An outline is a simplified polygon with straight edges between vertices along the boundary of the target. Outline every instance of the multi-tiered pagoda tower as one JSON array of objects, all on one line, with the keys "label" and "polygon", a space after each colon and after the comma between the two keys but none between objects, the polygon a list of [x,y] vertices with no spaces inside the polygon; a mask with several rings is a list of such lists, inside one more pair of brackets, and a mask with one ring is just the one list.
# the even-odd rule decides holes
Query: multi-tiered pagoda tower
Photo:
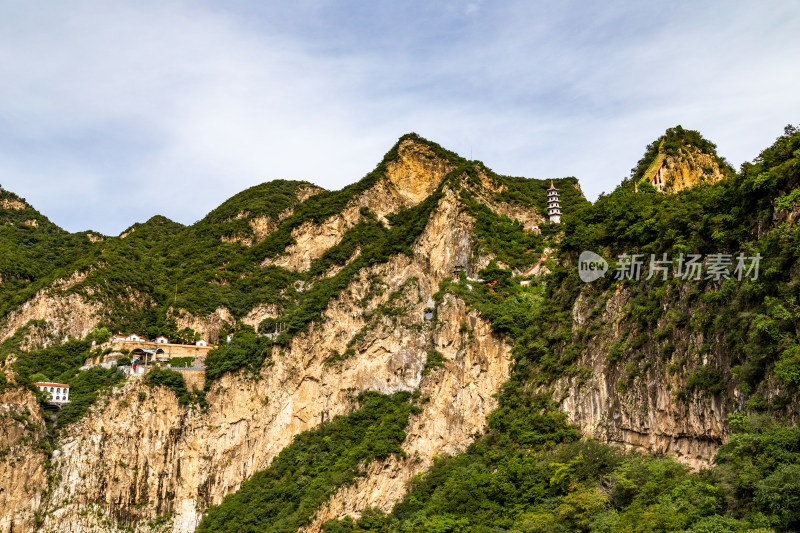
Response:
[{"label": "multi-tiered pagoda tower", "polygon": [[560,223],[561,215],[561,207],[558,189],[554,187],[552,179],[551,181],[551,185],[547,192],[547,206],[549,221],[555,223]]}]

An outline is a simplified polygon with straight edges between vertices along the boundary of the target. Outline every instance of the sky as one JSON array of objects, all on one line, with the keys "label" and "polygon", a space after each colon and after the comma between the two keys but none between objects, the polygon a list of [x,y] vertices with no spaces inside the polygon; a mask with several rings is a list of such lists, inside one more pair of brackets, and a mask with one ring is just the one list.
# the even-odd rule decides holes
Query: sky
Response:
[{"label": "sky", "polygon": [[588,199],[610,191],[630,173],[648,144],[674,125],[699,130],[736,169],[771,144],[787,124],[800,124],[800,7],[798,0],[641,2],[635,1],[417,1],[228,1],[0,0],[0,186],[20,195],[58,225],[70,231],[95,230],[111,236],[156,214],[190,225],[240,190],[274,179],[307,180],[329,189],[339,189],[369,173],[403,133],[415,132],[467,158],[478,159],[498,173],[533,178],[577,177]]}]

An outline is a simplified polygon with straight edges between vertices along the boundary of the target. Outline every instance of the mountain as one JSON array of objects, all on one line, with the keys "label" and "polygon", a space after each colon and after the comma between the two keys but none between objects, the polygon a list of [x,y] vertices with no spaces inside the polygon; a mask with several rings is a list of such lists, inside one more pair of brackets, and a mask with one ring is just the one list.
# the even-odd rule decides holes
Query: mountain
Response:
[{"label": "mountain", "polygon": [[[15,225],[28,219],[19,203],[6,242],[18,253],[85,241],[81,250],[41,264],[39,276],[11,284],[0,324],[0,396],[4,431],[0,436],[0,531],[615,531],[697,531],[794,530],[800,523],[794,502],[800,461],[797,388],[800,383],[797,235],[800,133],[791,127],[756,159],[734,172],[698,132],[675,127],[649,145],[630,178],[592,204],[583,198],[576,178],[553,179],[564,213],[562,225],[545,222],[546,192],[552,181],[504,176],[413,134],[403,136],[369,175],[339,191],[325,191],[306,182],[273,181],[237,194],[191,227],[157,217],[103,240],[52,230],[53,242],[29,246],[22,232],[44,229]],[[222,344],[205,357],[205,370],[154,369],[145,375],[125,376],[112,365],[127,356],[106,340],[115,331],[190,342],[199,337]],[[42,394],[30,383],[49,380],[70,384],[72,401],[55,415],[41,409]],[[588,283],[580,277],[587,250],[607,261],[608,271]],[[697,255],[702,276],[680,276]]]},{"label": "mountain", "polygon": [[730,165],[716,154],[716,145],[705,139],[697,131],[684,129],[680,126],[668,129],[664,135],[647,147],[646,154],[632,171],[632,180],[645,186],[649,184],[661,192],[675,193],[704,182],[711,183],[733,176],[734,172]]}]

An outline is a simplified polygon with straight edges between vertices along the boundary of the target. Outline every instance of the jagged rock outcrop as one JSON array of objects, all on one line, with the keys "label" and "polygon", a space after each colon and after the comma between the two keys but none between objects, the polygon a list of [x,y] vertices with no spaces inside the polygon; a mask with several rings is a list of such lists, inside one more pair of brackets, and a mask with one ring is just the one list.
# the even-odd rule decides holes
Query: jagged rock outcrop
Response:
[{"label": "jagged rock outcrop", "polygon": [[[58,280],[50,286],[37,292],[33,297],[7,316],[0,327],[0,342],[6,340],[31,320],[45,320],[47,331],[50,337],[60,339],[64,337],[77,338],[82,338],[89,334],[98,324],[101,314],[102,306],[100,302],[88,300],[79,294],[69,292],[70,289],[84,281],[89,273],[86,272],[76,272],[68,278]],[[23,342],[24,347],[30,347],[31,342]]]},{"label": "jagged rock outcrop", "polygon": [[2,198],[0,201],[0,207],[6,209],[19,210],[23,210],[28,207],[25,202],[14,198]]},{"label": "jagged rock outcrop", "polygon": [[219,342],[220,331],[228,324],[234,323],[235,319],[228,309],[220,307],[210,314],[206,316],[196,316],[181,309],[174,313],[174,317],[177,325],[177,329],[190,328],[199,334],[201,338],[209,342],[214,343]]},{"label": "jagged rock outcrop", "polygon": [[279,257],[266,259],[262,265],[275,265],[298,271],[307,270],[315,259],[321,257],[323,253],[340,242],[347,230],[357,224],[361,219],[360,208],[367,208],[381,219],[388,214],[396,212],[402,207],[410,207],[416,205],[432,193],[437,188],[451,168],[447,162],[436,156],[428,146],[409,138],[399,144],[397,160],[389,163],[386,176],[380,179],[374,186],[350,201],[342,212],[329,218],[319,225],[309,221],[294,229],[291,234],[295,242]]},{"label": "jagged rock outcrop", "polygon": [[697,148],[688,145],[681,147],[676,155],[668,155],[661,146],[655,160],[645,174],[645,179],[660,192],[675,193],[692,187],[700,183],[713,183],[723,179],[725,175],[717,160],[713,155],[703,152]]}]

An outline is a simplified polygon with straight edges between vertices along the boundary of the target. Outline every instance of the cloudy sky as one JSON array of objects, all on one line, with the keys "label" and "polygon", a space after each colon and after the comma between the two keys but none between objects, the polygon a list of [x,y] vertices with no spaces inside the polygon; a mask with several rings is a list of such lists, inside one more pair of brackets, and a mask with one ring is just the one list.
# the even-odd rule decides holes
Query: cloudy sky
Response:
[{"label": "cloudy sky", "polygon": [[676,123],[702,132],[734,166],[752,159],[791,123],[800,124],[800,2],[795,0],[638,2],[634,1],[346,1],[228,1],[0,0],[0,185],[24,197],[56,223],[71,231],[94,229],[114,236],[134,222],[159,214],[190,224],[232,195],[252,185],[278,178],[307,180],[335,190],[369,173],[401,134],[414,131],[466,157],[478,158],[499,173],[540,178],[577,176],[590,200],[614,187],[635,166],[646,145]]}]

